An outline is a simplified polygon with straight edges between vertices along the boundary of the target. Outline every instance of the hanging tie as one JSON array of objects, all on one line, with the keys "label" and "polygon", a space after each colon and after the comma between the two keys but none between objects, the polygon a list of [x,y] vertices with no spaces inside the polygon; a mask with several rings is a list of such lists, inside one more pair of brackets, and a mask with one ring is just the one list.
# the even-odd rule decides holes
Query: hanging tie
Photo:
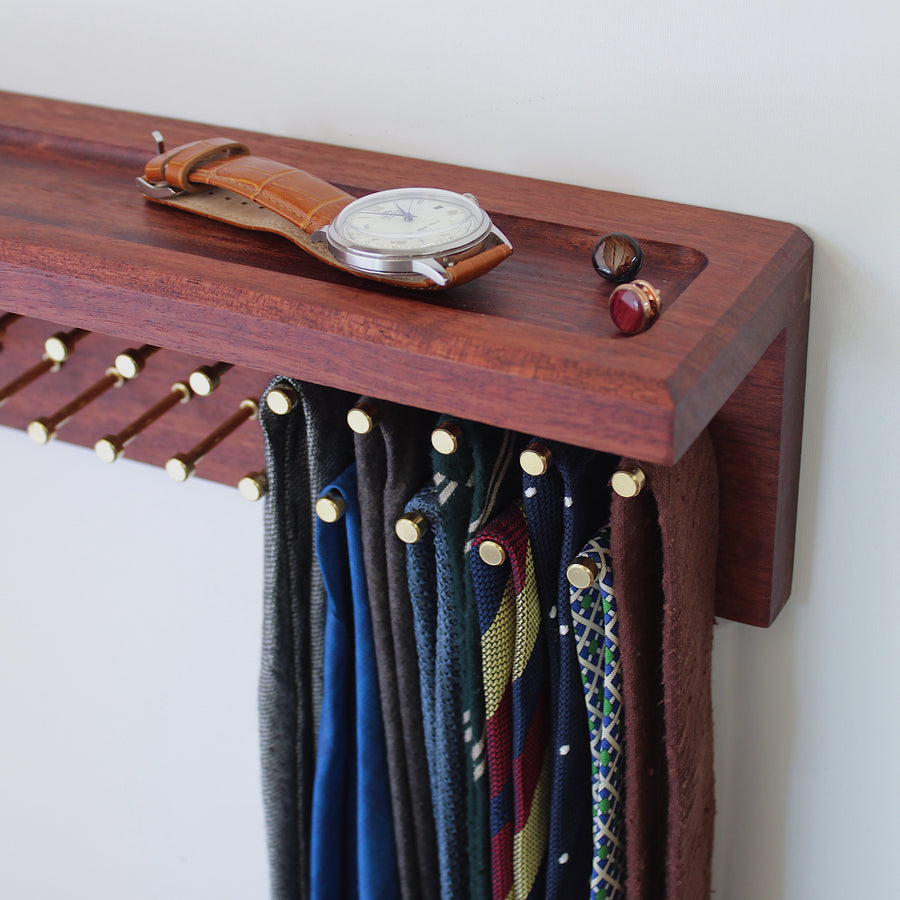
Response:
[{"label": "hanging tie", "polygon": [[619,650],[618,622],[611,564],[609,528],[605,528],[592,538],[566,571],[571,586],[571,605],[582,678],[589,729],[592,766],[591,794],[593,807],[593,862],[590,886],[590,900],[624,900],[624,761],[622,755],[622,679]]},{"label": "hanging tie", "polygon": [[[547,846],[551,750],[548,742],[550,718],[550,686],[547,673],[547,650],[530,545],[521,506],[517,504],[482,529],[474,540],[475,551],[470,557],[480,624],[486,722],[486,750],[490,792],[491,843],[491,868],[493,900],[504,900],[508,897],[527,898],[543,884]],[[488,541],[505,550],[486,554],[493,564],[484,561],[479,549]]]},{"label": "hanging tie", "polygon": [[[619,617],[627,787],[625,801],[626,855],[626,892],[629,900],[693,900],[710,894],[714,804],[711,660],[715,599],[719,495],[715,455],[710,437],[705,431],[673,467],[640,463],[642,489],[627,497],[613,493],[611,512],[611,543]],[[634,469],[634,460],[623,460],[619,470]]]}]

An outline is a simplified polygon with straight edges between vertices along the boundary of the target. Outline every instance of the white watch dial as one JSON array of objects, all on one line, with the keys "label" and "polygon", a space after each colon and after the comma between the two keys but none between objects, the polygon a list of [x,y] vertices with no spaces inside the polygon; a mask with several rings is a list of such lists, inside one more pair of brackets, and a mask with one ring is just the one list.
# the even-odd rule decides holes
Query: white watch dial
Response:
[{"label": "white watch dial", "polygon": [[453,192],[427,188],[403,188],[379,192],[356,200],[343,209],[329,226],[328,237],[330,242],[345,249],[394,256],[437,256],[461,250],[483,240],[491,228],[490,218],[471,199]]}]

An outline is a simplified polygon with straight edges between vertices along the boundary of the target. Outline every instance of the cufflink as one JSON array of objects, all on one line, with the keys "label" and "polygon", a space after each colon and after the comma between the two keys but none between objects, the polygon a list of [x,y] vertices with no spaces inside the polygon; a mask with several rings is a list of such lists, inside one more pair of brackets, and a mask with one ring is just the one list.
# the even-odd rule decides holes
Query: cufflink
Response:
[{"label": "cufflink", "polygon": [[661,303],[659,292],[648,282],[642,279],[638,279],[626,284],[621,284],[612,290],[609,300],[609,311],[613,322],[622,334],[633,335],[646,331],[660,315]]},{"label": "cufflink", "polygon": [[609,233],[600,238],[594,248],[592,255],[592,265],[600,276],[615,283],[620,283],[632,280],[640,271],[643,260],[642,250],[635,239],[625,233]]}]

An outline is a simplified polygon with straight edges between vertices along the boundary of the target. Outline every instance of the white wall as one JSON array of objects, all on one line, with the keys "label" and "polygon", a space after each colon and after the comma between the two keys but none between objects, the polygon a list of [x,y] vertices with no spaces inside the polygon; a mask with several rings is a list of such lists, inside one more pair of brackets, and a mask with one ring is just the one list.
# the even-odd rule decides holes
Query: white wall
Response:
[{"label": "white wall", "polygon": [[[0,10],[0,88],[239,126],[577,183],[789,220],[805,228],[816,242],[808,390],[794,592],[789,607],[769,632],[728,623],[718,626],[715,651],[718,805],[715,881],[718,897],[817,900],[892,896],[900,801],[897,644],[900,632],[900,600],[895,584],[898,489],[900,322],[895,266],[899,232],[897,11],[895,0],[611,3],[600,0],[435,4],[341,0],[315,4],[270,0],[143,4],[49,1]],[[99,468],[89,452],[64,446],[36,449],[22,435],[0,429],[0,453],[6,473],[0,535],[0,896],[14,898],[263,898],[267,889],[254,732],[261,581],[261,512],[226,489],[198,482],[179,486],[138,464]]]}]

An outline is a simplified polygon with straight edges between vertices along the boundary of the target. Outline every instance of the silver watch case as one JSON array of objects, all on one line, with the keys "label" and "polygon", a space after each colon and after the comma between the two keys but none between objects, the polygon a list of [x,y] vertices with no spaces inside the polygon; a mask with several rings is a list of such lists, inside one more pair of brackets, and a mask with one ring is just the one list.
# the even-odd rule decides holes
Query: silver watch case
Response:
[{"label": "silver watch case", "polygon": [[[310,235],[313,242],[327,242],[331,254],[347,268],[367,274],[418,274],[440,287],[447,285],[450,279],[449,271],[455,263],[478,254],[483,250],[501,243],[512,249],[512,245],[502,232],[492,223],[488,215],[482,210],[483,224],[476,234],[461,241],[453,242],[421,254],[411,253],[395,253],[363,247],[342,240],[332,229],[330,222]],[[462,194],[465,198],[477,206],[477,199],[472,194]],[[373,193],[359,200],[371,201],[378,195]],[[344,208],[349,211],[359,201],[355,201]]]}]

